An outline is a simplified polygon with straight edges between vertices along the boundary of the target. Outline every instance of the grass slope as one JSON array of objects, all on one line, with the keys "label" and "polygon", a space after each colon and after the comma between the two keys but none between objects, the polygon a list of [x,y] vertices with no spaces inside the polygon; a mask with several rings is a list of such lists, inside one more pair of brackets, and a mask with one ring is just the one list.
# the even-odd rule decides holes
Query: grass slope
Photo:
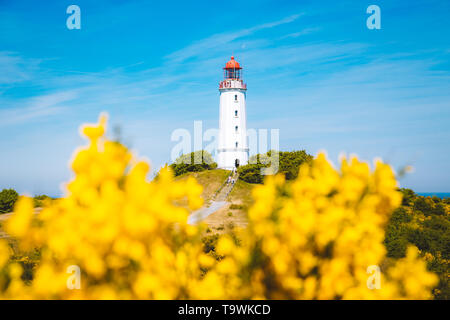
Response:
[{"label": "grass slope", "polygon": [[[207,217],[204,221],[208,226],[208,234],[230,232],[234,227],[245,227],[247,224],[247,211],[253,202],[251,191],[254,186],[239,179],[229,195],[227,200],[229,203],[224,207]],[[208,170],[200,172],[192,172],[184,174],[175,179],[186,179],[189,177],[194,177],[203,188],[202,198],[205,200],[205,204],[209,203],[224,183],[230,173],[228,170],[216,169],[214,170]],[[187,202],[181,202],[177,205],[187,206]]]},{"label": "grass slope", "polygon": [[248,209],[253,203],[253,199],[251,195],[251,192],[255,184],[250,184],[241,180],[238,180],[229,195],[227,200],[229,203],[224,207],[206,218],[205,221],[209,226],[211,233],[224,233],[231,232],[236,227],[245,228],[248,222],[247,215]]},{"label": "grass slope", "polygon": [[199,184],[203,186],[203,191],[201,195],[205,202],[205,204],[209,202],[214,197],[215,193],[224,183],[230,172],[225,170],[219,169],[214,170],[207,170],[199,172],[189,172],[175,178],[175,180],[184,180],[190,177],[194,177]]}]

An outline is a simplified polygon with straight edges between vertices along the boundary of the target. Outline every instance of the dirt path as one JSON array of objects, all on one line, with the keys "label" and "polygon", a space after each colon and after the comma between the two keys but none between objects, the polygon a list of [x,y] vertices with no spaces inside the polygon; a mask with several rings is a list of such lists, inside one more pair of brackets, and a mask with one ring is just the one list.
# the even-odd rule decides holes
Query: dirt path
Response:
[{"label": "dirt path", "polygon": [[[226,201],[227,198],[229,194],[232,190],[234,186],[234,184],[230,182],[231,183],[226,183],[215,197],[214,201]],[[234,174],[229,176],[236,182],[238,178],[238,174]]]},{"label": "dirt path", "polygon": [[[12,216],[13,213],[11,211],[10,213],[0,214],[0,238],[6,238],[9,236],[6,234],[7,233],[3,231],[2,226],[3,223]],[[34,214],[38,214],[42,209],[43,208],[35,208],[34,210]]]},{"label": "dirt path", "polygon": [[[205,219],[210,215],[218,211],[227,205],[228,203],[226,200],[229,194],[233,190],[234,185],[232,182],[228,183],[228,177],[225,182],[219,189],[214,197],[209,204],[193,212],[188,218],[188,224],[195,224]],[[230,173],[230,177],[236,182],[238,178],[238,174]]]},{"label": "dirt path", "polygon": [[227,202],[225,201],[212,201],[210,205],[207,207],[203,207],[200,209],[193,212],[188,218],[188,224],[192,225],[197,223],[203,220],[213,213],[219,210],[227,204]]}]

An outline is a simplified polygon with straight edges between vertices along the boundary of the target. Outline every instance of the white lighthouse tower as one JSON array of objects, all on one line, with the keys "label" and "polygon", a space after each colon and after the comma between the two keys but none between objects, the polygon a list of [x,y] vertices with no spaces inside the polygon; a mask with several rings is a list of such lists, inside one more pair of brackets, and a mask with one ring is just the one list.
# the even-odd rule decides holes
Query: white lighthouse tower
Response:
[{"label": "white lighthouse tower", "polygon": [[227,62],[224,69],[224,80],[220,82],[219,88],[220,94],[220,108],[219,131],[217,158],[218,167],[224,169],[231,170],[237,166],[247,164],[248,160],[248,150],[246,128],[246,92],[247,88],[242,79],[242,69],[237,61],[232,56],[230,61]]}]

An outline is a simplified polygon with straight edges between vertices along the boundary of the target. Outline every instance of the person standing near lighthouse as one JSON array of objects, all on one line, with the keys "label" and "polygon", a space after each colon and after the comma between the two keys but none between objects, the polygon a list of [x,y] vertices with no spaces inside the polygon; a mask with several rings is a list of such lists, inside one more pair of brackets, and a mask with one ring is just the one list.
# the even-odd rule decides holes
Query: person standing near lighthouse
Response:
[{"label": "person standing near lighthouse", "polygon": [[242,79],[242,69],[237,61],[232,57],[226,64],[224,70],[224,80],[219,83],[220,101],[219,134],[218,140],[217,159],[218,167],[224,169],[233,170],[240,165],[244,165],[248,163],[248,148],[246,122],[246,92],[247,88]]}]

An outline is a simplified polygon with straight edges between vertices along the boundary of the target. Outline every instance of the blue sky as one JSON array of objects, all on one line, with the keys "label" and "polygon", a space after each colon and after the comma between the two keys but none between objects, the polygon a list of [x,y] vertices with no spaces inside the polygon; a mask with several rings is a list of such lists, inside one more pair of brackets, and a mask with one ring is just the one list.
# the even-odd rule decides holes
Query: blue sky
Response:
[{"label": "blue sky", "polygon": [[[171,132],[179,127],[193,131],[193,120],[204,120],[204,129],[218,127],[218,84],[222,76],[222,67],[232,53],[244,68],[244,76],[248,86],[247,107],[249,128],[279,128],[281,150],[305,149],[311,154],[327,149],[329,158],[337,164],[339,153],[354,154],[369,161],[378,156],[397,169],[412,164],[416,170],[400,180],[401,186],[412,188],[418,192],[450,192],[450,25],[448,1],[253,1],[77,1],[46,1],[0,0],[0,188],[12,187],[22,193],[60,195],[62,183],[70,178],[69,161],[75,148],[85,143],[77,134],[80,123],[95,121],[102,110],[110,114],[110,128],[119,124],[125,142],[140,155],[148,158],[156,169],[170,160],[170,152],[175,143],[170,140]],[[71,3],[81,7],[81,30],[68,30],[66,9]],[[381,9],[381,30],[368,30],[366,7],[376,3]]]}]

